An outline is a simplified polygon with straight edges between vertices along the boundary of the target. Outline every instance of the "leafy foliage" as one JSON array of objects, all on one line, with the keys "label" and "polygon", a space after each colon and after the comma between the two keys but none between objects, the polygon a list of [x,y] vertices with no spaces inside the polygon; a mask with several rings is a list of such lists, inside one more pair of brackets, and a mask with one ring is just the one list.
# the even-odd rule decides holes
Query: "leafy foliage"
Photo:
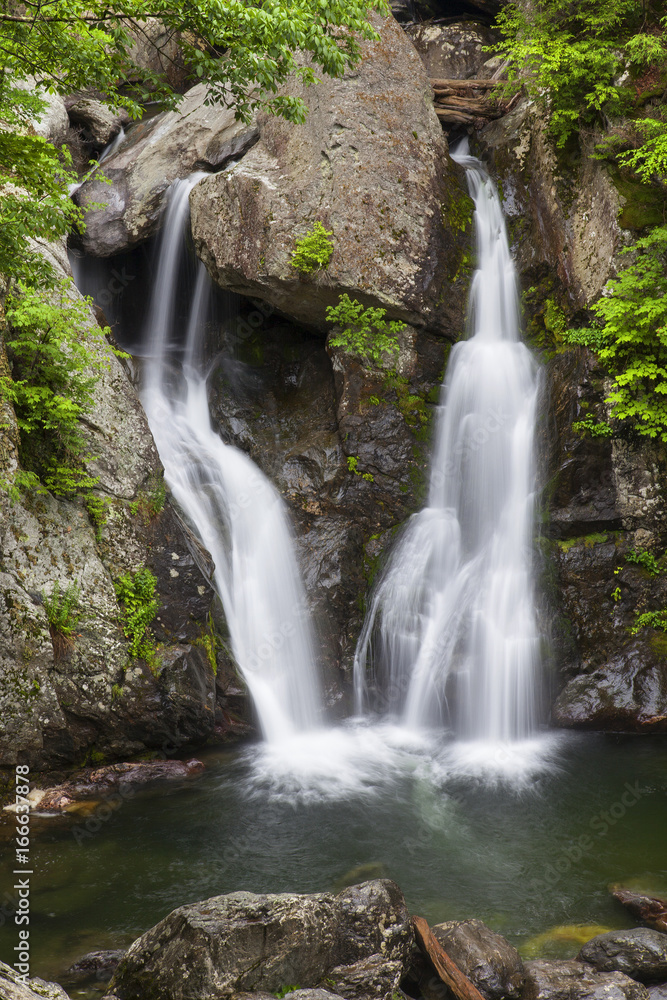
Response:
[{"label": "leafy foliage", "polygon": [[660,568],[654,555],[646,550],[630,550],[625,556],[626,562],[640,566],[652,576],[660,575]]},{"label": "leafy foliage", "polygon": [[370,482],[374,482],[374,476],[370,473],[361,473],[358,469],[358,456],[351,455],[347,457],[347,463],[348,471],[352,472],[354,475],[359,476],[365,480]]},{"label": "leafy foliage", "polygon": [[387,322],[383,319],[387,310],[371,307],[364,309],[362,304],[343,293],[339,298],[339,305],[327,307],[326,316],[328,321],[343,328],[330,339],[330,344],[335,347],[341,347],[348,353],[359,356],[365,364],[379,365],[387,355],[396,354],[399,350],[398,335],[406,326],[398,321]]},{"label": "leafy foliage", "polygon": [[80,590],[77,584],[73,582],[67,585],[65,589],[61,590],[59,581],[56,581],[49,595],[42,591],[42,601],[49,624],[55,659],[59,659],[74,643],[73,636],[83,616],[83,612],[80,608]]},{"label": "leafy foliage", "polygon": [[309,232],[302,237],[297,239],[291,260],[291,266],[305,274],[327,267],[334,250],[333,243],[329,238],[333,235],[333,231],[327,231],[321,221],[316,221]]},{"label": "leafy foliage", "polygon": [[569,343],[584,345],[594,351],[604,367],[613,377],[612,390],[607,399],[615,419],[627,421],[633,429],[641,435],[667,441],[667,225],[656,228],[623,253],[633,255],[633,262],[608,283],[601,298],[591,309],[600,322],[588,328],[569,330],[566,336]]},{"label": "leafy foliage", "polygon": [[613,436],[613,430],[609,425],[603,422],[597,422],[591,417],[586,417],[585,419],[572,423],[572,430],[582,436],[589,435],[594,438],[610,437]]},{"label": "leafy foliage", "polygon": [[37,485],[37,477],[55,494],[66,495],[94,486],[97,480],[84,469],[85,443],[78,421],[92,406],[97,377],[107,364],[95,345],[104,339],[105,331],[91,325],[86,301],[73,296],[71,281],[65,280],[54,288],[45,290],[28,287],[20,281],[7,299],[6,314],[8,325],[6,347],[13,374],[0,376],[0,394],[13,405],[21,434],[21,458],[24,465],[33,475],[27,478],[32,485]]},{"label": "leafy foliage", "polygon": [[635,635],[645,628],[650,628],[665,632],[667,632],[667,610],[660,610],[643,613],[636,616],[635,624],[630,630],[631,634]]},{"label": "leafy foliage", "polygon": [[79,608],[80,590],[76,583],[71,583],[62,591],[57,580],[53,586],[51,594],[42,593],[43,604],[51,629],[68,638],[72,636],[82,617],[82,612]]},{"label": "leafy foliage", "polygon": [[503,53],[510,61],[510,80],[528,74],[527,84],[532,95],[547,105],[550,117],[550,126],[559,146],[563,146],[573,132],[619,113],[628,105],[631,89],[618,83],[628,66],[646,66],[667,57],[667,49],[656,19],[649,24],[650,5],[632,0],[538,0],[529,5],[511,2],[504,7],[496,20],[505,38],[500,47]]},{"label": "leafy foliage", "polygon": [[122,607],[122,617],[121,622],[125,636],[130,642],[130,656],[150,659],[155,651],[154,642],[150,627],[157,613],[159,601],[155,594],[157,579],[149,569],[145,567],[135,572],[123,574],[114,584],[117,598]]}]

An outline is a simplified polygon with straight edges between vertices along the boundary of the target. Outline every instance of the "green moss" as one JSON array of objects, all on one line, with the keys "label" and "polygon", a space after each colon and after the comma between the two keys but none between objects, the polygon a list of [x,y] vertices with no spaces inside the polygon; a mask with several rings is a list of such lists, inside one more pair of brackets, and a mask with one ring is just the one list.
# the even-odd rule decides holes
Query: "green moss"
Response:
[{"label": "green moss", "polygon": [[626,202],[619,212],[618,219],[619,224],[623,229],[641,230],[647,227],[663,225],[667,209],[667,196],[660,188],[626,179],[617,169],[612,169],[611,174],[612,180],[618,192]]},{"label": "green moss", "polygon": [[607,542],[609,538],[608,534],[602,533],[593,533],[586,536],[581,536],[564,540],[557,540],[556,544],[561,551],[565,553],[577,545],[584,545],[584,547],[590,547]]},{"label": "green moss", "polygon": [[166,487],[163,475],[155,472],[150,478],[146,490],[140,491],[135,500],[129,503],[129,509],[134,516],[139,516],[147,526],[163,511],[166,501]]},{"label": "green moss", "polygon": [[667,634],[662,634],[658,633],[651,636],[649,640],[649,645],[656,655],[663,659],[667,659]]}]

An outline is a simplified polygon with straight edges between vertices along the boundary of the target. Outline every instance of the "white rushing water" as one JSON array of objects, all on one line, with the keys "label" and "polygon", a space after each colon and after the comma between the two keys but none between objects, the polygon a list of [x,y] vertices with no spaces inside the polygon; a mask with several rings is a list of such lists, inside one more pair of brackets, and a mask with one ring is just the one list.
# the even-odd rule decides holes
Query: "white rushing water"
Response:
[{"label": "white rushing water", "polygon": [[143,369],[142,400],[162,461],[168,486],[215,563],[215,584],[224,607],[234,657],[249,688],[265,738],[276,745],[320,724],[321,698],[306,603],[286,514],[279,494],[249,458],[239,450],[224,443],[211,426],[206,381],[201,354],[210,291],[209,278],[203,265],[199,263],[185,331],[178,326],[178,279],[187,254],[185,237],[189,216],[189,193],[204,174],[197,174],[172,186],[169,194],[147,324],[147,356]]},{"label": "white rushing water", "polygon": [[453,157],[466,168],[469,190],[474,201],[478,262],[469,297],[469,337],[452,348],[441,396],[427,507],[411,518],[371,599],[371,607],[357,648],[355,679],[359,712],[365,703],[367,668],[371,660],[385,696],[385,706],[411,728],[450,725],[458,737],[479,741],[510,741],[529,737],[536,727],[539,642],[535,610],[532,543],[536,481],[533,440],[539,385],[538,369],[528,349],[520,342],[516,277],[497,191],[478,160],[468,155],[467,148]]}]

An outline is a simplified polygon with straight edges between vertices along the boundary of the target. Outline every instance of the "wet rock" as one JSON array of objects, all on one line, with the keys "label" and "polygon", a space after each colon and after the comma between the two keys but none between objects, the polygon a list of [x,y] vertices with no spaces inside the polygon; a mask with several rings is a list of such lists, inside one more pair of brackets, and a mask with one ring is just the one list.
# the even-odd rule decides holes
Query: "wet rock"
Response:
[{"label": "wet rock", "polygon": [[437,79],[486,79],[492,77],[495,67],[495,62],[488,51],[483,50],[494,44],[498,37],[488,26],[468,20],[445,24],[431,23],[415,24],[407,26],[405,30],[421,57],[429,77]]},{"label": "wet rock", "polygon": [[193,759],[188,761],[167,760],[116,764],[92,770],[86,770],[64,784],[47,789],[35,803],[35,807],[41,812],[62,812],[77,802],[104,797],[121,787],[125,789],[133,789],[150,783],[168,780],[183,780],[201,774],[206,767],[201,761]]},{"label": "wet rock", "polygon": [[579,961],[556,961],[536,960],[524,963],[526,980],[522,996],[524,1000],[649,1000],[646,988],[620,972],[600,972]]},{"label": "wet rock", "polygon": [[630,930],[609,932],[592,939],[583,946],[578,956],[578,960],[587,962],[603,972],[618,971],[641,981],[660,981],[667,980],[667,934],[648,928],[637,928]]},{"label": "wet rock", "polygon": [[[287,994],[291,1000],[342,1000],[339,996],[326,989],[318,988],[312,989],[304,989],[294,990]],[[275,994],[262,992],[248,993],[234,994],[230,1000],[275,1000]]]},{"label": "wet rock", "polygon": [[628,240],[630,234],[624,234],[618,220],[623,201],[605,165],[592,157],[594,139],[583,140],[582,149],[569,156],[557,150],[548,130],[544,111],[526,97],[510,113],[485,127],[479,134],[480,147],[501,183],[509,227],[520,270],[527,270],[545,262],[570,296],[574,308],[584,307],[598,296],[613,271],[614,257]]},{"label": "wet rock", "polygon": [[69,967],[63,975],[67,983],[94,980],[98,982],[104,982],[109,980],[126,952],[121,949],[94,951],[83,956]]},{"label": "wet rock", "polygon": [[86,211],[86,230],[80,240],[85,252],[104,257],[125,250],[153,234],[158,226],[164,193],[173,181],[186,177],[196,170],[219,170],[231,159],[240,155],[257,140],[257,128],[235,121],[233,108],[204,105],[207,88],[203,82],[189,90],[176,111],[166,112],[132,127],[118,149],[105,160],[103,171],[112,184],[105,184],[91,178],[76,193],[75,199],[83,208],[92,203],[103,203],[105,208]]},{"label": "wet rock", "polygon": [[[325,664],[326,686],[332,700],[339,689],[340,672],[350,666],[371,576],[391,539],[391,530],[422,503],[428,466],[429,438],[448,346],[430,333],[406,333],[403,348],[396,361],[398,378],[383,370],[369,371],[351,356],[337,350],[328,357],[322,339],[257,308],[240,316],[236,330],[220,339],[217,367],[209,379],[209,396],[214,422],[225,441],[244,449],[275,484],[289,506],[295,528],[298,557]],[[347,463],[356,460],[355,472]]]},{"label": "wet rock", "polygon": [[392,998],[404,974],[404,965],[401,961],[390,962],[381,954],[376,954],[349,965],[335,967],[327,973],[326,982],[335,992],[349,1000],[367,1000]]},{"label": "wet rock", "polygon": [[667,900],[641,893],[621,887],[613,887],[612,892],[614,899],[621,903],[633,916],[637,917],[654,929],[667,933]]},{"label": "wet rock", "polygon": [[452,921],[432,926],[433,934],[454,962],[474,984],[483,995],[491,1000],[500,1000],[504,997],[515,998],[520,996],[524,979],[523,964],[517,951],[508,941],[485,925],[482,921],[473,919],[462,921]]},{"label": "wet rock", "polygon": [[[198,252],[218,285],[240,294],[259,297],[299,322],[324,330],[326,307],[335,303],[344,291],[366,303],[385,307],[390,317],[457,337],[462,328],[467,290],[463,264],[471,232],[472,205],[464,185],[462,172],[448,157],[446,143],[432,105],[430,84],[415,50],[394,19],[372,15],[381,40],[364,44],[361,64],[338,81],[325,77],[317,87],[293,86],[291,92],[303,98],[309,110],[305,124],[296,127],[276,117],[258,116],[260,140],[235,167],[204,180],[191,194],[192,230]],[[334,251],[326,270],[302,276],[290,265],[296,239],[307,233],[317,219],[333,232]]]},{"label": "wet rock", "polygon": [[86,97],[82,97],[69,105],[68,110],[69,119],[72,124],[82,127],[84,141],[89,142],[93,149],[101,150],[117,136],[123,126],[129,124],[129,116],[125,113],[114,112],[109,106],[98,100]]},{"label": "wet rock", "polygon": [[[157,1000],[189,1000],[205,996],[212,998],[259,990],[274,992],[287,983],[316,987],[338,965],[349,966],[381,953],[387,965],[405,965],[413,942],[410,920],[400,889],[387,879],[355,886],[334,897],[328,894],[302,896],[283,894],[261,896],[241,891],[179,908],[133,943],[111,982],[108,996],[124,1000],[138,1000],[149,994]],[[377,978],[377,965],[372,966],[372,975]]]},{"label": "wet rock", "polygon": [[0,1000],[45,1000],[69,1000],[68,994],[57,984],[44,981],[38,978],[31,978],[24,982],[17,972],[9,966],[0,961]]}]

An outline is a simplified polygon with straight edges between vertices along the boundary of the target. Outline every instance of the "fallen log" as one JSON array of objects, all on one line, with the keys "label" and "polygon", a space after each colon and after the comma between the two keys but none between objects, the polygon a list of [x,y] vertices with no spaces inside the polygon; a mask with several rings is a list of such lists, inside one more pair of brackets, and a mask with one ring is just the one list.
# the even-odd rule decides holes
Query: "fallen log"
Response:
[{"label": "fallen log", "polygon": [[634,916],[640,919],[651,927],[662,932],[667,932],[667,900],[638,893],[622,888],[613,888],[612,893],[613,897],[619,902]]},{"label": "fallen log", "polygon": [[440,88],[457,90],[492,89],[498,85],[499,81],[495,80],[479,79],[432,79],[430,81],[433,88]]},{"label": "fallen log", "polygon": [[496,105],[494,101],[476,98],[466,98],[448,97],[445,99],[435,101],[436,107],[439,105],[454,108],[458,108],[465,112],[485,114],[486,111],[494,109]]},{"label": "fallen log", "polygon": [[436,114],[440,122],[446,124],[473,124],[481,119],[476,116],[459,112],[435,108]]},{"label": "fallen log", "polygon": [[483,996],[452,960],[434,936],[426,920],[417,916],[413,916],[412,920],[418,945],[431,961],[442,981],[449,987],[459,1000],[484,1000]]}]

